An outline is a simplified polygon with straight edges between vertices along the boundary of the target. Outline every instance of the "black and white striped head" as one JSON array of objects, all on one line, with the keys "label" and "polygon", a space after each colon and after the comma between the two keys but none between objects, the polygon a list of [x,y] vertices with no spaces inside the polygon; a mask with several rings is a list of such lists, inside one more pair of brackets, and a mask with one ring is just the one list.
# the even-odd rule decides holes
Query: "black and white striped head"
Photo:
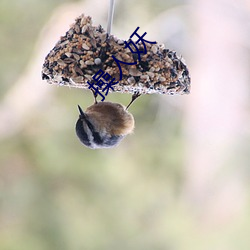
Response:
[{"label": "black and white striped head", "polygon": [[[104,118],[101,123],[98,119],[99,116],[103,115],[103,113],[99,115],[98,112],[93,113],[83,112],[83,111],[79,105],[78,104],[79,114],[79,118],[77,121],[75,129],[76,129],[76,133],[78,137],[82,144],[83,144],[87,147],[93,149],[104,148],[108,148],[113,147],[119,144],[119,142],[126,136],[123,134],[111,134],[108,128],[106,127],[111,125],[107,124],[106,120],[108,121],[108,116],[105,121]],[[102,104],[103,103],[93,104],[97,106]],[[109,116],[109,112],[105,115]]]}]

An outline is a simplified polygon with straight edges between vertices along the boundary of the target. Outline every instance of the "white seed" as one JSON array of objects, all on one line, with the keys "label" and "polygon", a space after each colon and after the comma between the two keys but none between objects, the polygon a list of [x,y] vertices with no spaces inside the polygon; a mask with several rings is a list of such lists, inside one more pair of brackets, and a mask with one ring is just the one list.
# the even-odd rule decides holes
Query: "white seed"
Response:
[{"label": "white seed", "polygon": [[84,43],[83,42],[82,47],[83,49],[88,50],[90,49],[88,45]]},{"label": "white seed", "polygon": [[86,63],[84,64],[89,65],[94,65],[94,62],[90,60],[88,60],[84,62]]},{"label": "white seed", "polygon": [[100,58],[96,58],[94,61],[95,64],[97,65],[101,64],[101,59]]},{"label": "white seed", "polygon": [[78,35],[80,33],[80,29],[79,25],[75,25],[75,30]]},{"label": "white seed", "polygon": [[81,32],[83,34],[87,31],[88,27],[87,25],[86,25],[82,27]]},{"label": "white seed", "polygon": [[124,41],[120,39],[118,39],[118,43],[119,45],[123,45],[124,43]]},{"label": "white seed", "polygon": [[155,45],[154,44],[151,48],[152,51],[155,55],[157,53],[158,49],[159,48]]},{"label": "white seed", "polygon": [[162,81],[166,81],[166,78],[165,77],[161,77],[160,76],[159,81],[164,82]]},{"label": "white seed", "polygon": [[165,47],[165,45],[164,44],[160,44],[159,47],[160,49],[164,49]]},{"label": "white seed", "polygon": [[72,53],[68,52],[67,52],[64,54],[68,57],[71,57]]},{"label": "white seed", "polygon": [[87,19],[86,18],[82,18],[81,21],[81,26],[86,25],[87,21]]},{"label": "white seed", "polygon": [[148,70],[147,74],[151,79],[154,78],[154,73],[149,71]]},{"label": "white seed", "polygon": [[150,72],[154,72],[155,70],[154,66],[153,68],[152,66],[149,70]]}]

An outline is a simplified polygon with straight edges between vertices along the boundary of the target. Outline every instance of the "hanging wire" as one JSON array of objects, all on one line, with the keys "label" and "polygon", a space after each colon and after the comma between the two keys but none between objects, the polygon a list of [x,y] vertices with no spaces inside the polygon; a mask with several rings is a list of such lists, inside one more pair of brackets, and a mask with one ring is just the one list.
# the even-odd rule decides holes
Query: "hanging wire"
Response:
[{"label": "hanging wire", "polygon": [[114,10],[115,4],[115,0],[110,0],[110,4],[109,8],[108,17],[107,32],[109,34],[111,34],[113,20]]}]

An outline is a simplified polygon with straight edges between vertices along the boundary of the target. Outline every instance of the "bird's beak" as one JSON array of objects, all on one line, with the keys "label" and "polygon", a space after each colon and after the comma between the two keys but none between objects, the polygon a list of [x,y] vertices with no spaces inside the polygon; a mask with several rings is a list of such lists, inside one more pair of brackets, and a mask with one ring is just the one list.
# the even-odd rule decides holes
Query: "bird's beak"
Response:
[{"label": "bird's beak", "polygon": [[78,109],[80,114],[80,118],[86,118],[85,114],[79,105],[78,104]]}]

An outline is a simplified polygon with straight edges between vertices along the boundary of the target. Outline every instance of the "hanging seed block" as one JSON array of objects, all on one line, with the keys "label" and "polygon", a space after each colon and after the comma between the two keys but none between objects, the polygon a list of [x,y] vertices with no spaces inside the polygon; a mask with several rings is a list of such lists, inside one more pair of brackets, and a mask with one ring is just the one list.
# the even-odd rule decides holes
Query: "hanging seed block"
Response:
[{"label": "hanging seed block", "polygon": [[[126,93],[133,93],[138,92],[141,94],[150,94],[154,93],[165,94],[188,94],[190,90],[190,79],[188,70],[182,58],[176,55],[176,52],[164,48],[164,45],[146,43],[147,53],[141,55],[141,60],[136,59],[136,54],[131,52],[130,48],[125,48],[125,44],[123,40],[119,39],[112,35],[108,35],[104,29],[100,26],[96,27],[92,25],[91,17],[82,15],[75,20],[75,22],[67,32],[57,43],[47,56],[43,65],[42,74],[42,78],[52,84],[88,89],[89,85],[86,81],[93,81],[92,76],[100,70],[100,69],[114,77],[118,83],[112,86],[115,92]],[[122,80],[119,81],[120,77],[120,73],[119,68],[112,55],[119,60],[127,63],[138,62],[134,65],[120,64],[122,71]],[[143,51],[144,47],[141,41],[137,45],[139,49]]]}]

